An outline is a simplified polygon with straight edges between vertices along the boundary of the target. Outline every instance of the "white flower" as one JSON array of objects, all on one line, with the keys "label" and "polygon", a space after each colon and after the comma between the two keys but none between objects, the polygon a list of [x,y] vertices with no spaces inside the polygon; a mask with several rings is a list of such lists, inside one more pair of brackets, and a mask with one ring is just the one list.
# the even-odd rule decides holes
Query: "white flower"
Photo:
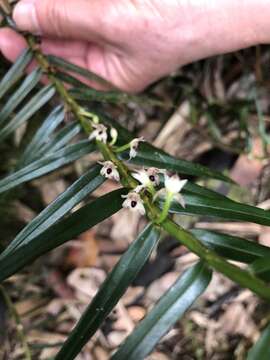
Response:
[{"label": "white flower", "polygon": [[160,182],[160,179],[158,174],[160,173],[160,170],[156,168],[152,167],[145,170],[146,169],[139,170],[133,173],[132,172],[132,176],[142,184],[138,188],[140,187],[143,188],[154,186],[158,186]]},{"label": "white flower", "polygon": [[128,193],[128,195],[122,195],[122,198],[125,198],[125,200],[122,205],[124,207],[122,208],[127,208],[133,211],[137,211],[142,215],[146,214],[145,213],[145,209],[143,203],[143,202],[139,194],[133,191],[133,192]]},{"label": "white flower", "polygon": [[187,182],[188,181],[187,179],[181,180],[177,174],[170,176],[169,177],[166,173],[165,175],[165,182],[164,182],[166,190],[171,193],[174,194],[176,194],[180,192]]},{"label": "white flower", "polygon": [[106,162],[99,162],[99,164],[103,165],[103,166],[100,172],[101,175],[109,179],[115,180],[118,182],[120,181],[120,177],[117,168],[113,162],[109,161],[104,161]]},{"label": "white flower", "polygon": [[92,127],[96,130],[93,130],[89,137],[89,139],[90,141],[94,139],[98,140],[96,141],[100,141],[106,144],[108,136],[107,133],[107,127],[102,124],[92,124]]},{"label": "white flower", "polygon": [[144,142],[145,141],[143,137],[139,137],[141,138],[136,138],[134,139],[130,142],[130,146],[129,159],[135,158],[137,155],[137,150],[140,142]]},{"label": "white flower", "polygon": [[180,204],[184,209],[185,207],[185,201],[183,197],[180,193],[180,192],[187,182],[188,181],[187,179],[181,180],[177,174],[170,176],[169,177],[166,173],[165,176],[165,187],[157,192],[154,197],[154,201],[157,197],[162,197],[168,200],[169,204],[172,200],[174,200]]}]

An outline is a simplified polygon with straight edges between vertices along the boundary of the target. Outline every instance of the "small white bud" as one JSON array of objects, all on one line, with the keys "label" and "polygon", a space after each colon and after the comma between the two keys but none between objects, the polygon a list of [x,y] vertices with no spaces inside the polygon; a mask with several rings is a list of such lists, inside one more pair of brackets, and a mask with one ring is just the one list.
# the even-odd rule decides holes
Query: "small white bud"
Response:
[{"label": "small white bud", "polygon": [[111,139],[110,145],[113,145],[117,142],[118,134],[117,130],[115,128],[111,128],[110,130],[110,134],[112,141]]}]

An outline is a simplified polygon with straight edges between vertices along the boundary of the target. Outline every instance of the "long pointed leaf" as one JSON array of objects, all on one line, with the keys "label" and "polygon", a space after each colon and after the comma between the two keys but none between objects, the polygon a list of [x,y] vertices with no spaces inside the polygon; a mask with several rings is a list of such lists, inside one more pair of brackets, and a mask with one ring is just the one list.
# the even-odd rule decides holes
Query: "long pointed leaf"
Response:
[{"label": "long pointed leaf", "polygon": [[265,257],[255,260],[250,266],[250,271],[256,276],[261,278],[265,281],[269,281],[270,279],[270,267],[269,254],[265,254]]},{"label": "long pointed leaf", "polygon": [[183,190],[183,195],[187,204],[185,209],[180,205],[178,203],[174,202],[171,207],[171,213],[179,213],[192,214],[211,216],[219,218],[234,220],[246,221],[268,226],[270,225],[270,212],[256,207],[239,203],[226,198],[224,200],[220,198],[216,198],[216,199],[200,195]]},{"label": "long pointed leaf", "polygon": [[109,82],[100,76],[84,68],[80,67],[61,58],[53,55],[50,55],[47,57],[50,63],[55,66],[60,68],[61,71],[66,70],[67,72],[71,72],[80,75],[84,78],[108,87],[113,88],[114,86]]},{"label": "long pointed leaf", "polygon": [[20,166],[28,164],[37,157],[37,152],[40,153],[40,150],[44,144],[48,143],[51,135],[57,127],[64,119],[64,111],[62,106],[59,106],[54,109],[39,128],[29,144],[25,150],[20,160]]},{"label": "long pointed leaf", "polygon": [[211,279],[211,272],[201,261],[197,265],[189,269],[163,296],[157,304],[142,321],[115,354],[110,358],[113,360],[143,360],[153,349],[159,341],[167,332],[181,317],[201,294],[205,291]]},{"label": "long pointed leaf", "polygon": [[39,235],[62,218],[73,208],[83,200],[88,195],[104,182],[104,177],[100,175],[100,166],[96,165],[83,175],[73,184],[50,204],[21,231],[9,245],[0,255],[0,260],[9,255],[13,250],[19,246],[24,245]]},{"label": "long pointed leaf", "polygon": [[[147,167],[156,167],[162,169],[166,169],[170,171],[194,176],[217,179],[223,181],[232,183],[233,181],[228,177],[217,171],[208,168],[196,163],[191,162],[176,158],[159,149],[148,143],[142,143],[139,148],[137,156],[129,161],[130,163]],[[101,118],[104,123],[117,129],[119,135],[118,139],[120,144],[127,143],[131,141],[135,136],[132,134],[119,124],[113,119],[106,114],[95,111],[96,114]],[[119,155],[120,158],[124,160],[128,160],[129,156],[128,151]]]},{"label": "long pointed leaf", "polygon": [[40,90],[18,113],[9,123],[0,130],[0,142],[7,137],[26,121],[28,120],[42,107],[54,96],[55,90],[52,85],[48,85]]},{"label": "long pointed leaf", "polygon": [[41,159],[37,160],[23,168],[17,171],[6,177],[0,181],[0,194],[15,187],[21,184],[39,177],[74,161],[95,150],[95,145],[87,140],[83,140],[75,144],[69,145],[64,148],[59,150],[53,154],[45,156]]},{"label": "long pointed leaf", "polygon": [[22,76],[26,68],[30,63],[33,57],[33,53],[29,50],[25,50],[2,79],[0,83],[0,98],[2,98],[6,93]]},{"label": "long pointed leaf", "polygon": [[0,260],[0,282],[1,282],[18,271],[25,266],[33,261],[40,256],[72,239],[74,239],[79,235],[112,215],[121,209],[123,200],[120,195],[127,193],[124,189],[120,189],[105,195],[81,208],[67,217],[61,220],[57,223],[26,244],[17,248],[9,255]]},{"label": "long pointed leaf", "polygon": [[[176,158],[149,144],[145,143],[140,146],[137,156],[130,161],[131,163],[142,166],[149,167],[156,167],[161,169],[165,169],[170,171],[189,175],[216,179],[227,182],[233,182],[228,177],[216,171],[203,166],[199,164]],[[123,159],[127,160],[130,156],[126,153],[122,155]]]},{"label": "long pointed leaf", "polygon": [[76,122],[67,125],[54,135],[50,142],[46,144],[42,147],[38,153],[40,157],[40,154],[51,154],[60,149],[71,141],[75,136],[79,134],[81,130],[81,125]]},{"label": "long pointed leaf", "polygon": [[60,351],[56,356],[56,360],[64,359],[67,360],[71,360],[75,358],[82,348],[96,332],[104,320],[112,310],[134,279],[143,266],[146,262],[157,243],[159,238],[159,233],[150,224],[132,244],[127,251],[121,258],[110,274],[108,276],[97,294],[81,318],[79,322],[75,327],[69,337]]},{"label": "long pointed leaf", "polygon": [[253,348],[249,351],[247,358],[247,360],[269,360],[270,358],[270,323],[264,331],[260,338]]},{"label": "long pointed leaf", "polygon": [[12,113],[16,108],[36,86],[41,78],[42,74],[42,72],[40,69],[36,69],[26,77],[24,81],[21,85],[11,96],[3,108],[1,109],[0,114],[0,127],[2,127],[5,122]]},{"label": "long pointed leaf", "polygon": [[238,237],[206,230],[195,229],[191,231],[194,236],[205,244],[206,246],[220,255],[231,260],[238,261],[245,263],[250,263],[265,256],[270,257],[270,248],[248,240]]}]

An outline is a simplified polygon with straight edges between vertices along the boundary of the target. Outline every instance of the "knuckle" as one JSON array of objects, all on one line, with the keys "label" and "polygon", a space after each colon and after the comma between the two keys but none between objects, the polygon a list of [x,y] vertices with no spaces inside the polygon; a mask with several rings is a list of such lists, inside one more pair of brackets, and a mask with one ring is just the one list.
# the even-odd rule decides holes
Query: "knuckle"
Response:
[{"label": "knuckle", "polygon": [[59,1],[55,0],[49,0],[45,1],[41,1],[40,4],[43,8],[41,8],[41,18],[39,19],[42,30],[49,35],[51,34],[55,36],[62,37],[65,33],[66,28],[65,25],[68,19],[68,1],[64,0]]}]

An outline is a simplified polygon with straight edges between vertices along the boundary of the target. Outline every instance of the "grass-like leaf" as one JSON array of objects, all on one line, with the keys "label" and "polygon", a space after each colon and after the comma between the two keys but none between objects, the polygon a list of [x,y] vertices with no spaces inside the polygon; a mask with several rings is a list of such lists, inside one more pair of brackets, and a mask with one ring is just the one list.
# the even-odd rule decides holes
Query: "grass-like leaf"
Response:
[{"label": "grass-like leaf", "polygon": [[270,267],[269,254],[265,254],[265,257],[255,260],[250,266],[250,271],[255,275],[258,277],[262,278],[263,280],[268,282],[270,279]]},{"label": "grass-like leaf", "polygon": [[[137,96],[121,92],[115,91],[98,91],[89,87],[85,88],[81,87],[77,87],[70,89],[69,93],[74,99],[82,101],[89,101],[89,100],[107,103],[111,103],[119,105],[120,104],[127,104],[133,102],[140,105],[157,106],[163,107],[165,106],[161,101],[144,96]],[[67,75],[66,78],[67,80]]]},{"label": "grass-like leaf", "polygon": [[202,215],[215,217],[225,219],[245,221],[256,223],[263,225],[270,226],[270,212],[256,207],[236,202],[227,198],[222,199],[218,195],[216,199],[213,196],[212,198],[190,192],[184,189],[183,193],[186,203],[186,209],[182,208],[178,203],[173,203],[171,207],[171,213],[180,213]]},{"label": "grass-like leaf", "polygon": [[74,161],[95,150],[95,145],[87,140],[83,140],[77,143],[69,145],[64,148],[59,150],[52,154],[47,155],[40,159],[35,161],[26,167],[22,168],[1,180],[0,183],[0,194],[15,187],[28,181],[32,180],[55,170]]},{"label": "grass-like leaf", "polygon": [[[123,160],[125,160],[132,164],[134,164],[146,167],[155,167],[178,173],[183,174],[205,178],[211,178],[223,181],[232,183],[232,180],[228,177],[217,171],[213,170],[201,165],[174,157],[148,143],[142,143],[139,148],[137,156],[129,161],[129,154],[127,151],[118,156]],[[106,114],[101,113],[97,111],[96,113],[99,115],[104,123],[117,129],[119,135],[119,139],[120,144],[127,143],[131,141],[135,136]]]},{"label": "grass-like leaf", "polygon": [[[176,158],[149,144],[143,143],[140,147],[137,156],[130,161],[133,163],[141,166],[150,167],[150,166],[168,170],[169,171],[206,178],[211,178],[216,179],[227,182],[232,182],[232,180],[218,171],[212,170],[199,164]],[[123,158],[127,160],[129,155],[124,153]]]},{"label": "grass-like leaf", "polygon": [[14,117],[7,125],[0,129],[0,141],[4,140],[7,137],[26,121],[28,120],[40,109],[52,98],[55,93],[55,89],[52,85],[48,85],[43,88],[34,96],[31,99]]},{"label": "grass-like leaf", "polygon": [[2,127],[5,122],[12,113],[16,108],[36,86],[41,78],[42,74],[42,72],[40,69],[36,69],[27,76],[21,85],[9,98],[7,102],[1,110],[0,113],[0,127]]},{"label": "grass-like leaf", "polygon": [[72,239],[74,239],[79,235],[112,215],[121,209],[123,200],[120,195],[127,193],[124,189],[120,189],[107,194],[88,204],[78,210],[49,228],[33,239],[22,246],[20,246],[9,255],[0,260],[0,282],[1,282],[18,271],[25,266],[33,261],[40,256]]},{"label": "grass-like leaf", "polygon": [[100,175],[100,166],[98,164],[89,170],[59,196],[50,204],[21,231],[9,245],[4,252],[0,254],[0,260],[7,256],[19,246],[23,246],[39,235],[62,218],[73,208],[78,204],[88,195],[104,182],[104,177]]},{"label": "grass-like leaf", "polygon": [[270,358],[270,323],[263,332],[260,338],[253,348],[249,351],[247,358],[247,360],[269,360]]},{"label": "grass-like leaf", "polygon": [[62,71],[65,71],[73,73],[79,75],[85,79],[89,80],[95,83],[98,83],[107,87],[111,88],[115,88],[112,84],[100,76],[84,68],[78,66],[63,59],[56,56],[50,55],[47,58],[51,64]]},{"label": "grass-like leaf", "polygon": [[176,282],[163,296],[157,304],[142,321],[135,330],[126,340],[116,353],[112,356],[111,360],[143,360],[153,349],[159,341],[167,332],[181,317],[201,294],[205,291],[211,279],[211,272],[201,261],[198,264],[191,268],[179,279]]},{"label": "grass-like leaf", "polygon": [[147,227],[131,245],[127,251],[121,258],[110,274],[108,276],[95,297],[85,312],[60,351],[56,356],[56,360],[64,359],[67,360],[71,360],[75,358],[83,347],[95,333],[122,296],[146,262],[157,243],[159,238],[159,232],[150,225]]},{"label": "grass-like leaf", "polygon": [[23,75],[25,70],[30,63],[33,57],[33,55],[31,51],[26,49],[13,65],[2,79],[0,83],[0,98],[2,98],[7,92]]},{"label": "grass-like leaf", "polygon": [[265,256],[270,257],[270,248],[248,240],[238,237],[206,230],[196,229],[191,231],[194,236],[198,239],[203,242],[203,244],[220,255],[231,260],[237,261],[245,263],[250,263]]},{"label": "grass-like leaf", "polygon": [[42,152],[42,149],[44,145],[50,142],[51,135],[58,126],[64,119],[64,110],[62,106],[57,106],[44,121],[37,131],[33,137],[31,141],[26,148],[20,160],[19,159],[20,166],[28,164],[38,157],[39,157]]}]

